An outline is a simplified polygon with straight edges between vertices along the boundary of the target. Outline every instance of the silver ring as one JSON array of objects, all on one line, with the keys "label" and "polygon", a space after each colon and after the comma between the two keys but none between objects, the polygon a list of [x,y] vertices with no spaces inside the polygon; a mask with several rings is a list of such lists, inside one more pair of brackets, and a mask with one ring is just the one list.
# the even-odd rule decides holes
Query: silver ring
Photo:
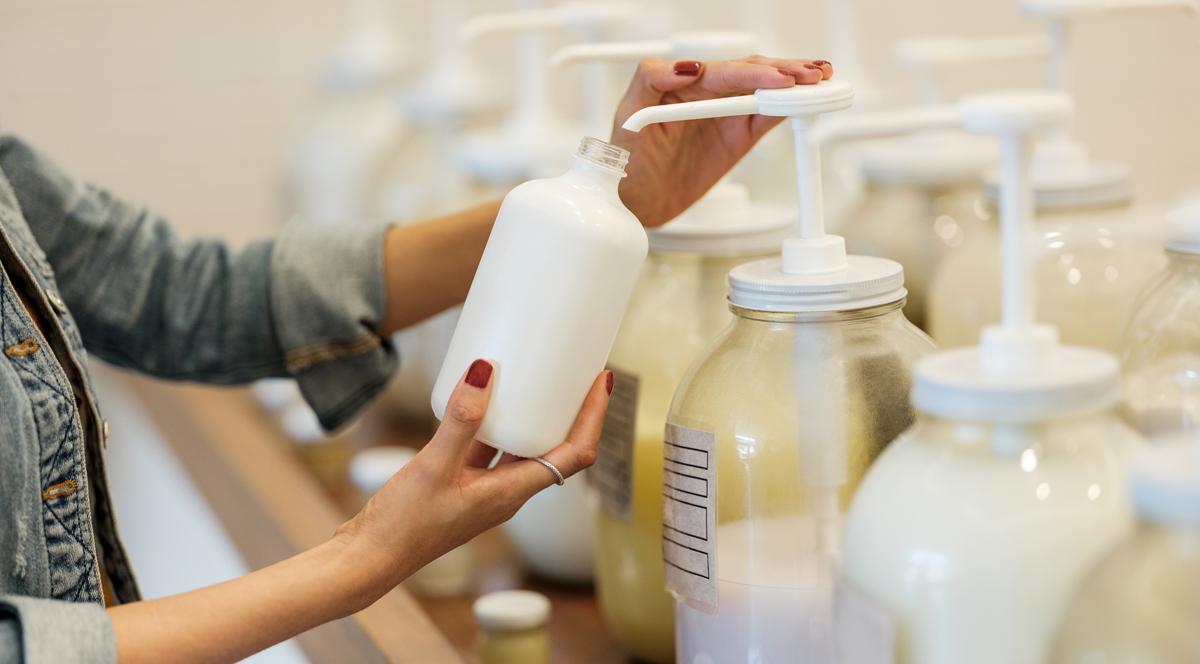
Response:
[{"label": "silver ring", "polygon": [[556,482],[558,486],[563,486],[565,482],[565,478],[555,466],[549,462],[541,458],[535,458],[533,459],[550,469],[556,477]]}]

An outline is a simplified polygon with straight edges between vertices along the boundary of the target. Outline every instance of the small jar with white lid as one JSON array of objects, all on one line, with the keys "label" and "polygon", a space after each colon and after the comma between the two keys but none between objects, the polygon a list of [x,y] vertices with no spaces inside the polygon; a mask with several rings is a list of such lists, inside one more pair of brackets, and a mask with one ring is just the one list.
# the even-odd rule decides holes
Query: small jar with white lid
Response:
[{"label": "small jar with white lid", "polygon": [[[414,594],[430,597],[462,596],[469,593],[474,586],[477,551],[473,541],[469,541],[443,555],[411,575],[405,584]],[[356,454],[350,463],[350,477],[360,493],[360,501],[364,504],[398,472],[418,454],[417,450],[401,446],[380,446],[366,449]]]},{"label": "small jar with white lid", "polygon": [[540,593],[524,590],[509,590],[487,594],[477,599],[473,605],[473,613],[483,632],[480,644],[480,664],[549,664],[551,651],[549,634],[546,628],[551,608],[550,600]]}]

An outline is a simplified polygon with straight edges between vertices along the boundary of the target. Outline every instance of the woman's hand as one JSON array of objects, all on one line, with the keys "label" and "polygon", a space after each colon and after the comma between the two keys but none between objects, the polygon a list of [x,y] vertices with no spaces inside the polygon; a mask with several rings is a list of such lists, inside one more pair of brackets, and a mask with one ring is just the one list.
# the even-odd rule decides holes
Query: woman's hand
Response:
[{"label": "woman's hand", "polygon": [[834,70],[828,62],[752,56],[741,60],[699,62],[688,60],[672,62],[656,58],[643,60],[617,110],[611,142],[632,152],[626,170],[629,176],[620,183],[620,195],[625,204],[646,227],[654,227],[666,223],[689,207],[704,194],[748,152],[762,136],[784,119],[755,115],[655,124],[634,133],[620,127],[636,111],[650,106],[750,94],[760,88],[786,88],[798,84],[814,84],[831,76]]},{"label": "woman's hand", "polygon": [[[532,495],[556,482],[553,472],[536,461],[505,456],[495,468],[487,468],[496,451],[474,439],[487,408],[491,390],[492,364],[477,360],[460,381],[450,399],[445,419],[430,443],[380,490],[356,517],[339,528],[332,540],[281,562],[230,581],[173,596],[110,607],[120,664],[233,663],[318,625],[363,610],[421,567],[485,530],[510,518]],[[568,477],[594,463],[613,376],[606,371],[596,378],[567,440],[543,457]]]},{"label": "woman's hand", "polygon": [[[510,519],[529,498],[558,481],[551,470],[536,461],[505,454],[494,468],[488,468],[497,451],[474,438],[486,413],[492,389],[493,366],[485,360],[476,360],[458,383],[449,400],[443,421],[429,444],[388,482],[355,518],[340,528],[336,536],[357,548],[374,550],[366,558],[380,561],[395,574],[382,587],[385,592],[409,574],[484,531]],[[589,392],[566,441],[542,457],[568,478],[594,463],[612,382],[612,372],[601,372]]]}]

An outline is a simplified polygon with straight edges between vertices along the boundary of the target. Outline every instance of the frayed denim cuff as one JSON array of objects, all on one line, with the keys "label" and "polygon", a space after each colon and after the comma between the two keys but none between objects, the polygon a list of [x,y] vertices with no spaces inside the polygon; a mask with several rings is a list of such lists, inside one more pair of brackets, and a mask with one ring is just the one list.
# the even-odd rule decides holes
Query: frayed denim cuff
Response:
[{"label": "frayed denim cuff", "polygon": [[296,378],[303,394],[327,431],[342,426],[383,389],[397,366],[397,355],[390,341],[379,337],[378,331],[383,320],[386,298],[383,258],[383,241],[390,222],[365,222],[335,225],[323,225],[296,222],[288,226],[277,239],[271,257],[271,304],[274,321],[288,373]]},{"label": "frayed denim cuff", "polygon": [[103,607],[96,603],[78,603],[10,595],[0,597],[0,663],[41,664],[61,664],[68,662],[83,664],[115,664],[117,660],[115,637],[111,621]]}]

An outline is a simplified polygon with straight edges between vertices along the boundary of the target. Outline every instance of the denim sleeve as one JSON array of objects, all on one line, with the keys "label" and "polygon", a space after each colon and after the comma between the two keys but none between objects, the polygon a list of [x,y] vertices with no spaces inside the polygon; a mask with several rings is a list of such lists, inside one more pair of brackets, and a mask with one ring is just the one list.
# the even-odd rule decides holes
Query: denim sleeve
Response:
[{"label": "denim sleeve", "polygon": [[10,182],[35,241],[44,254],[88,351],[108,362],[162,378],[235,385],[264,377],[294,376],[326,429],[341,426],[384,387],[397,362],[393,347],[376,333],[384,312],[383,239],[387,223],[367,223],[329,227],[292,224],[275,241],[258,241],[237,252],[221,241],[202,239],[180,241],[165,218],[71,177],[22,141],[11,136],[0,138],[0,169]]},{"label": "denim sleeve", "polygon": [[115,637],[111,622],[104,608],[95,603],[77,603],[17,596],[0,596],[0,664],[61,664],[68,662],[83,664],[115,664],[117,660]]}]

